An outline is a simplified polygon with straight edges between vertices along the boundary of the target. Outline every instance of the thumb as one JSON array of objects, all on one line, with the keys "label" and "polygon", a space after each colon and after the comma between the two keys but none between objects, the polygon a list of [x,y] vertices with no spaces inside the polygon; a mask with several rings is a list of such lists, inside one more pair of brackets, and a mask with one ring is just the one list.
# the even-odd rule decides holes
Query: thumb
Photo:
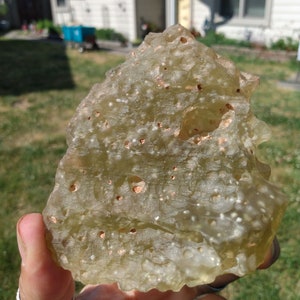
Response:
[{"label": "thumb", "polygon": [[17,224],[17,237],[19,250],[22,260],[21,273],[19,281],[20,296],[21,300],[71,300],[74,293],[74,282],[70,272],[65,270],[60,267],[52,260],[50,252],[46,246],[45,231],[42,215],[37,213],[35,214],[29,214],[22,217]]}]

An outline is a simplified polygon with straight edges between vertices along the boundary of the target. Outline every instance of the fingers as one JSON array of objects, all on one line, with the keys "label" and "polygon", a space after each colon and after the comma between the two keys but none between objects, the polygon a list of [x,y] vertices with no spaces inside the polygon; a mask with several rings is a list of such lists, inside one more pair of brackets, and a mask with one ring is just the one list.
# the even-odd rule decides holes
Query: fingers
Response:
[{"label": "fingers", "polygon": [[279,257],[280,255],[280,246],[277,237],[275,237],[273,241],[272,245],[268,252],[266,254],[264,261],[258,268],[259,269],[265,269],[269,268],[272,264],[274,264]]},{"label": "fingers", "polygon": [[208,294],[210,295],[206,295],[199,297],[200,298],[194,300],[197,300],[199,299],[200,300],[226,300],[225,298],[219,295],[213,294]]},{"label": "fingers", "polygon": [[20,296],[21,300],[67,300],[72,298],[74,291],[74,283],[70,272],[64,270],[55,264],[52,259],[49,251],[47,248],[45,238],[45,229],[41,214],[29,214],[20,219],[17,225],[17,237],[19,249],[22,260],[21,274],[19,281]]},{"label": "fingers", "polygon": [[122,291],[118,288],[117,284],[104,284],[100,285],[90,285],[86,286],[76,298],[76,300],[121,300],[130,299],[126,294],[126,293]]},{"label": "fingers", "polygon": [[[162,293],[154,289],[145,293],[137,291],[133,291],[128,293],[120,291],[116,285],[109,285],[87,286],[76,299],[79,300],[100,299],[128,300],[132,299],[139,300],[183,300],[181,299],[190,300],[227,300],[223,297],[215,294],[227,285],[240,278],[233,274],[224,274],[216,278],[214,282],[192,288],[185,286],[178,292],[174,292],[170,291]],[[271,248],[266,254],[264,262],[257,269],[264,269],[269,267],[279,258],[280,250],[278,241],[275,237]]]},{"label": "fingers", "polygon": [[[17,225],[17,234],[19,250],[22,260],[22,266],[19,284],[21,300],[71,300],[74,293],[74,283],[71,275],[69,271],[64,270],[55,264],[46,245],[45,236],[45,229],[41,214],[29,214],[20,219]],[[209,285],[205,285],[195,288],[184,287],[181,291],[175,293],[171,292],[161,293],[157,290],[153,290],[146,293],[137,292],[127,293],[120,291],[116,285],[104,285],[86,288],[76,299],[112,299],[116,300],[135,299],[167,300],[192,299],[199,295],[196,299],[211,300],[224,300],[224,298],[211,292],[220,289],[238,278],[238,277],[232,274],[226,274],[216,278],[214,282]],[[278,240],[275,238],[271,248],[265,256],[265,260],[259,267],[259,269],[265,269],[272,265],[279,257],[280,251]]]},{"label": "fingers", "polygon": [[[204,298],[200,297],[199,299],[205,299],[206,300],[213,299],[225,299],[219,296],[218,296],[214,294],[209,294],[207,293],[212,293],[216,288],[216,293],[219,288],[221,290],[222,288],[236,280],[240,278],[239,277],[233,274],[226,274],[217,277],[214,282],[208,285],[204,285],[200,286],[197,287],[197,293],[198,295],[202,295],[206,294]],[[276,237],[275,237],[273,241],[272,245],[268,251],[265,256],[264,262],[257,268],[260,269],[265,269],[269,268],[272,264],[274,264],[279,257],[280,253],[280,246],[278,241]],[[220,297],[222,298],[213,298],[215,297]]]},{"label": "fingers", "polygon": [[153,289],[147,292],[142,292],[135,290],[128,292],[121,291],[115,283],[111,285],[105,285],[89,286],[85,287],[81,293],[76,298],[76,300],[90,300],[95,299],[100,300],[184,300],[191,300],[195,298],[195,293],[193,289],[185,286],[178,292],[169,291],[165,292],[161,292],[155,289]]},{"label": "fingers", "polygon": [[136,292],[135,296],[136,297],[132,299],[145,300],[193,300],[195,297],[195,292],[194,288],[190,288],[186,286],[184,286],[180,291],[176,292],[171,291],[163,292],[159,292],[158,290],[154,289],[147,292],[146,293]]},{"label": "fingers", "polygon": [[161,292],[155,289],[151,290],[147,292],[141,292],[137,291],[125,292],[119,290],[117,284],[111,285],[105,285],[89,286],[85,287],[83,291],[76,298],[76,300],[125,300],[188,300],[201,299],[208,300],[224,300],[224,298],[220,296],[212,294],[198,297],[194,288],[190,288],[185,286],[178,292],[169,291],[165,292]]}]

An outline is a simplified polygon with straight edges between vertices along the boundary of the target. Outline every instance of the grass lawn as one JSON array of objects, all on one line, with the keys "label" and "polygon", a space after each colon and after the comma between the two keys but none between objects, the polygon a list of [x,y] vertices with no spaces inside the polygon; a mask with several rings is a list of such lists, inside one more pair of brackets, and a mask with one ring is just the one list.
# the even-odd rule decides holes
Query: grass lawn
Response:
[{"label": "grass lawn", "polygon": [[[102,81],[107,70],[121,62],[124,58],[110,53],[99,51],[80,54],[74,50],[64,48],[61,44],[24,41],[16,41],[0,40],[0,220],[0,299],[6,300],[14,299],[17,287],[20,261],[16,244],[15,225],[19,217],[28,212],[41,212],[53,187],[55,173],[58,162],[66,150],[65,137],[65,128],[76,107],[94,83]],[[257,74],[261,77],[261,86],[253,96],[252,101],[256,115],[270,124],[274,133],[273,139],[260,147],[260,156],[273,167],[272,180],[280,185],[291,201],[278,235],[282,248],[282,255],[278,262],[267,271],[261,271],[242,279],[228,287],[225,293],[229,294],[231,299],[273,299],[299,299],[298,292],[300,288],[300,233],[299,229],[300,213],[300,197],[299,190],[300,168],[300,112],[299,103],[300,93],[281,89],[275,85],[277,81],[292,76],[297,70],[292,63],[279,64],[231,56],[242,70]]]}]

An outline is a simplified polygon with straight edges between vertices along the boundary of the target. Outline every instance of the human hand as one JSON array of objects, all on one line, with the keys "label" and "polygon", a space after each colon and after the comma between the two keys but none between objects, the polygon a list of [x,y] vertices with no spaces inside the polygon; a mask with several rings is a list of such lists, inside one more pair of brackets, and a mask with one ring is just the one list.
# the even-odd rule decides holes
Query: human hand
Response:
[{"label": "human hand", "polygon": [[[29,214],[22,217],[17,224],[17,235],[20,254],[22,259],[21,270],[21,274],[19,280],[19,291],[21,300],[72,300],[75,292],[74,282],[70,272],[61,268],[53,261],[50,253],[46,245],[45,236],[45,228],[41,214]],[[185,286],[178,292],[167,291],[162,293],[154,289],[145,293],[136,291],[128,292],[124,292],[119,290],[116,284],[108,285],[86,286],[80,294],[76,298],[76,300],[192,300],[203,295],[202,300],[224,300],[224,298],[215,294],[221,287],[225,286],[239,277],[231,274],[227,274],[219,277],[211,284],[190,288]],[[280,250],[277,240],[275,239],[271,248],[266,255],[265,261],[258,269],[263,269],[267,268],[275,262],[279,256]]]}]

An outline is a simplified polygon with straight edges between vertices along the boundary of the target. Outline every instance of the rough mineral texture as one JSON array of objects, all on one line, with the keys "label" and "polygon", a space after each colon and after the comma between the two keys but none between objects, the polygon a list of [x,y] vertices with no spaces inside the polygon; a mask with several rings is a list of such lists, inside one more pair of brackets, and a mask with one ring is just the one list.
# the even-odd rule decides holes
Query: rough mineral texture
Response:
[{"label": "rough mineral texture", "polygon": [[61,266],[71,271],[75,279],[85,283],[95,284],[117,282],[123,290],[137,289],[143,291],[156,288],[162,291],[171,289],[177,291],[184,285],[192,286],[212,282],[219,274],[232,273],[242,276],[254,270],[261,263],[278,227],[286,206],[286,200],[276,187],[269,182],[270,168],[256,158],[257,145],[269,139],[270,134],[266,125],[255,117],[251,111],[249,97],[258,83],[257,77],[241,72],[229,61],[195,40],[186,28],[176,25],[159,34],[149,34],[141,46],[129,56],[126,62],[108,73],[105,81],[94,86],[88,96],[82,101],[70,123],[67,134],[68,149],[58,166],[55,186],[43,213],[48,232],[48,240],[54,256]]}]

